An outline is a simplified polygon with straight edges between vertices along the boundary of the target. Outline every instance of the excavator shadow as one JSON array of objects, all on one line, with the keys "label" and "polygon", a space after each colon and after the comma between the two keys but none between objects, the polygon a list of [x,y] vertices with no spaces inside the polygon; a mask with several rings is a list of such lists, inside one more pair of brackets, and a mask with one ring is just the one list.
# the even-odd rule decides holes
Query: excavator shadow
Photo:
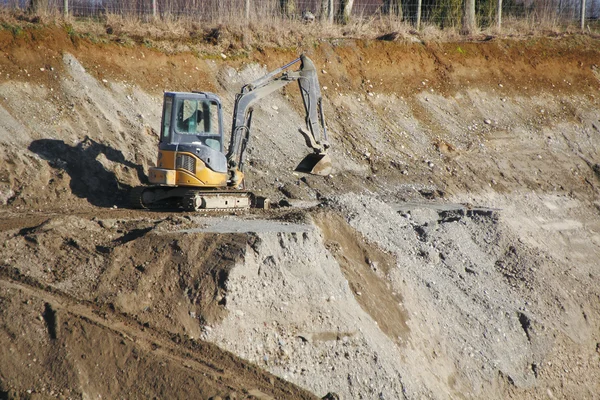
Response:
[{"label": "excavator shadow", "polygon": [[147,183],[148,179],[141,166],[126,160],[121,151],[120,151],[87,137],[73,147],[61,140],[51,139],[42,139],[31,142],[28,149],[45,160],[55,169],[65,171],[70,177],[70,188],[72,193],[81,198],[85,198],[89,203],[100,207],[125,206],[132,186],[121,181],[113,171],[107,170],[98,158],[102,153],[107,160],[122,165],[124,170],[133,169],[142,183]]}]

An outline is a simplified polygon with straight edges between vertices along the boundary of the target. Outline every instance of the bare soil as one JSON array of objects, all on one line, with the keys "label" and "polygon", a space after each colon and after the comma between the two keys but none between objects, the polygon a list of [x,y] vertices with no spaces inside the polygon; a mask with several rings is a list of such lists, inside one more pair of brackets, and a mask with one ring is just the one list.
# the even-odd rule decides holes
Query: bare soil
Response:
[{"label": "bare soil", "polygon": [[[316,398],[333,391],[343,398],[596,398],[600,392],[600,294],[597,283],[600,254],[600,40],[586,35],[454,43],[413,43],[342,39],[302,44],[293,49],[265,48],[204,58],[188,50],[167,53],[143,43],[97,40],[56,27],[32,26],[21,31],[0,30],[0,398]],[[227,114],[241,85],[295,58],[304,50],[319,68],[335,172],[326,178],[299,175],[291,171],[306,152],[297,128],[304,121],[297,89],[291,86],[256,105],[247,174],[250,187],[282,207],[238,213],[184,213],[179,210],[141,211],[126,208],[130,188],[147,182],[147,167],[154,165],[163,90],[209,90],[221,95]]]}]

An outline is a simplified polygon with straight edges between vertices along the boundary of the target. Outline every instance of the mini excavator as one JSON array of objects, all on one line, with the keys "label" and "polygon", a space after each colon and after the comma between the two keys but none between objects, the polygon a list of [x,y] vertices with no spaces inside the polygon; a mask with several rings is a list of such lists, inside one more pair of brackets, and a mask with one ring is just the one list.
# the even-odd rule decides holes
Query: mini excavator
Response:
[{"label": "mini excavator", "polygon": [[[332,169],[331,159],[326,152],[329,146],[323,112],[321,94],[315,66],[308,57],[302,54],[299,58],[242,87],[241,91],[236,95],[231,135],[227,153],[224,153],[223,114],[219,97],[213,93],[203,92],[164,92],[164,98],[157,166],[149,168],[149,180],[152,186],[141,186],[133,188],[130,195],[131,205],[136,208],[155,208],[179,206],[188,211],[196,211],[204,209],[234,209],[256,207],[263,207],[265,202],[246,190],[244,176],[245,153],[251,136],[250,131],[254,103],[292,82],[298,82],[306,113],[306,128],[299,129],[307,145],[312,151],[296,166],[296,171],[315,175],[328,176]],[[299,71],[287,71],[291,67],[300,62]]]}]

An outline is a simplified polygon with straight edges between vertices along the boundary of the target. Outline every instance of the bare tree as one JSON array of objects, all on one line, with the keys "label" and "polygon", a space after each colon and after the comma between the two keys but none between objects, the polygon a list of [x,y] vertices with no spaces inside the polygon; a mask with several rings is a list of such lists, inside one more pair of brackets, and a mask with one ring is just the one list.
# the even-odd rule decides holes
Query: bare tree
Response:
[{"label": "bare tree", "polygon": [[585,28],[585,24],[586,6],[586,0],[581,0],[581,5],[580,9],[581,17],[581,29],[583,32]]},{"label": "bare tree", "polygon": [[402,20],[403,17],[403,12],[402,7],[401,0],[384,0],[383,7],[383,13],[391,16],[395,16]]},{"label": "bare tree", "polygon": [[29,0],[29,3],[27,9],[29,13],[38,15],[47,13],[48,9],[48,0]]},{"label": "bare tree", "polygon": [[351,14],[354,1],[355,0],[340,0],[339,4],[340,6],[338,11],[337,22],[342,24],[346,24],[349,22]]},{"label": "bare tree", "polygon": [[474,33],[477,27],[476,25],[475,0],[463,0],[462,26],[461,30],[461,34],[468,35]]},{"label": "bare tree", "polygon": [[333,0],[321,0],[321,13],[320,18],[322,21],[326,21],[330,23],[333,23],[333,17],[334,13],[333,8],[334,5]]},{"label": "bare tree", "polygon": [[283,16],[288,17],[293,17],[296,11],[296,1],[294,0],[280,0],[280,8]]},{"label": "bare tree", "polygon": [[497,25],[497,29],[500,30],[502,25],[502,0],[496,0],[498,1],[497,6],[496,21]]}]

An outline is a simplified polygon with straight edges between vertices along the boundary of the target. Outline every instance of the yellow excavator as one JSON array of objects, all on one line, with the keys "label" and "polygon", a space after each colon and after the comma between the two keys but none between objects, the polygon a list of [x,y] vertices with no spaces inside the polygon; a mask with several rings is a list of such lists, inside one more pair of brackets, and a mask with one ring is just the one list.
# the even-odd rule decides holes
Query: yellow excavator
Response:
[{"label": "yellow excavator", "polygon": [[[242,87],[241,91],[236,95],[231,136],[227,153],[224,153],[223,114],[220,100],[217,95],[205,92],[164,92],[164,98],[157,166],[149,168],[149,180],[152,185],[133,188],[130,195],[131,205],[136,208],[154,208],[179,206],[188,211],[197,211],[203,209],[221,209],[263,207],[266,203],[245,190],[244,173],[245,155],[250,135],[251,122],[254,103],[292,82],[298,82],[306,113],[306,128],[299,129],[312,153],[307,155],[296,167],[296,171],[323,176],[329,175],[332,169],[331,158],[325,153],[329,146],[323,112],[321,94],[315,66],[308,57],[302,54],[299,58]],[[287,71],[291,67],[300,62],[299,71]]]}]

